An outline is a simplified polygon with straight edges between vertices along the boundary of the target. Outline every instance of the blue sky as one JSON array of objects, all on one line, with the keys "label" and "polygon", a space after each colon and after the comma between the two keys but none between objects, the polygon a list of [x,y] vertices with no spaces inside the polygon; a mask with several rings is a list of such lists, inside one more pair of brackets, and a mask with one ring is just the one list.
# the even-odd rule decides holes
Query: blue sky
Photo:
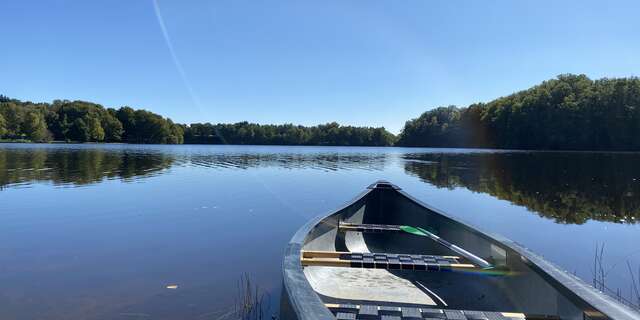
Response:
[{"label": "blue sky", "polygon": [[640,74],[640,1],[373,1],[369,0],[277,1],[203,1],[133,0],[89,1],[3,0],[0,4],[0,40],[0,93],[23,100],[48,101],[59,98],[88,100],[112,107],[125,105],[151,110],[183,123],[248,121],[263,123],[296,123],[308,125],[337,121],[343,124],[379,126],[398,132],[406,121],[433,107],[452,104],[464,106],[474,102],[485,101],[523,89],[562,73],[583,73],[593,78],[636,76]]}]

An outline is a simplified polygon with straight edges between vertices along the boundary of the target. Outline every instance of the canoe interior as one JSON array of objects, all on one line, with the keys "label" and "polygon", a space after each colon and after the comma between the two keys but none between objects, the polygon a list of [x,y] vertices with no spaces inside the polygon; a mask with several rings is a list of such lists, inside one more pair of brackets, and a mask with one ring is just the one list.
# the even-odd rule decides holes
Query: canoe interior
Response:
[{"label": "canoe interior", "polygon": [[[600,315],[603,320],[608,318],[595,307],[581,298],[509,245],[468,226],[418,202],[391,184],[380,182],[344,208],[309,225],[300,242],[299,251],[331,251],[411,254],[446,256],[456,255],[452,251],[430,239],[401,232],[388,232],[370,233],[338,230],[340,222],[358,224],[404,225],[420,227],[433,232],[442,238],[486,260],[495,266],[498,274],[490,275],[480,272],[431,272],[408,270],[377,270],[316,266],[302,268],[304,278],[311,286],[322,303],[416,306],[431,305],[438,308],[482,311],[515,312],[530,314],[558,316],[562,319],[585,319],[585,313]],[[286,304],[291,304],[291,297],[286,297]],[[292,294],[291,290],[285,290],[284,295]],[[285,269],[285,282],[289,281]]]}]

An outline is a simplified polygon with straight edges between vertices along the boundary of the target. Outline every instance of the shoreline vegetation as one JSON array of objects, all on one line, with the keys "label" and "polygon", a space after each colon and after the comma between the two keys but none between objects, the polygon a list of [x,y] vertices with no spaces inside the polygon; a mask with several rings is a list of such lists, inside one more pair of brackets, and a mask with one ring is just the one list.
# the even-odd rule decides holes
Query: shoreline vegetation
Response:
[{"label": "shoreline vegetation", "polygon": [[464,108],[454,106],[435,108],[424,113],[419,117],[407,122],[396,143],[400,146],[516,149],[533,150],[625,151],[640,151],[640,79],[636,77],[592,80],[584,75],[564,74],[528,89],[485,103],[476,103]]},{"label": "shoreline vegetation", "polygon": [[315,126],[303,126],[290,124],[274,125],[263,125],[246,122],[227,124],[195,123],[189,125],[174,123],[172,120],[146,110],[136,110],[127,106],[117,109],[104,107],[96,103],[81,101],[55,100],[51,103],[41,103],[25,102],[0,95],[0,142],[73,142],[159,144],[243,144],[266,145],[319,145],[342,146],[388,146],[394,143],[396,137],[383,128],[342,126],[334,122]]},{"label": "shoreline vegetation", "polygon": [[525,90],[485,103],[476,103],[466,107],[449,106],[436,108],[425,112],[417,118],[407,121],[400,134],[395,136],[384,128],[343,126],[335,122],[314,126],[305,126],[289,124],[267,125],[244,122],[229,124],[193,123],[189,125],[175,123],[170,119],[151,112],[126,106],[116,109],[85,101],[54,100],[50,103],[25,102],[0,95],[0,142],[77,142],[161,144],[211,144],[365,146],[442,147],[547,150],[640,151],[640,80],[636,77],[592,80],[584,75],[565,74]]}]

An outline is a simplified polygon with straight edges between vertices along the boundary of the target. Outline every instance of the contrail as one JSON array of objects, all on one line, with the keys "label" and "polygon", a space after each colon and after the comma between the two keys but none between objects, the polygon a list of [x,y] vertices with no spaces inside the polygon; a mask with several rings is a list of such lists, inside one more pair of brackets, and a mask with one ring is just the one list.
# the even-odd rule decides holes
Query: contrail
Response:
[{"label": "contrail", "polygon": [[[157,19],[164,38],[165,42],[170,53],[175,66],[178,71],[180,75],[184,85],[187,89],[194,105],[195,105],[199,112],[202,117],[203,111],[202,106],[200,100],[193,89],[189,81],[185,71],[176,54],[169,35],[160,10],[157,0],[152,0],[154,7],[155,14]],[[216,135],[218,135],[223,144],[228,144],[226,140],[216,128]]]},{"label": "contrail", "polygon": [[198,109],[198,110],[202,115],[202,107],[199,99],[192,87],[189,81],[185,71],[176,54],[169,35],[164,22],[157,0],[152,0],[154,6],[155,14],[164,38],[166,44],[170,53],[175,66],[178,71],[180,75],[184,85],[187,89],[194,104]]},{"label": "contrail", "polygon": [[[163,18],[157,0],[152,0],[154,7],[155,14],[157,19],[165,41],[175,66],[179,73],[183,82],[189,93],[194,104],[202,116],[203,112],[200,101],[192,87],[182,66],[175,52]],[[275,196],[275,194],[266,184],[262,179],[254,174],[254,178],[260,183],[270,192]],[[221,133],[216,128],[216,134],[222,142],[224,144],[228,144],[227,141]],[[292,206],[282,200],[278,196],[278,200],[286,206],[291,208]],[[292,209],[292,213],[297,211]]]}]

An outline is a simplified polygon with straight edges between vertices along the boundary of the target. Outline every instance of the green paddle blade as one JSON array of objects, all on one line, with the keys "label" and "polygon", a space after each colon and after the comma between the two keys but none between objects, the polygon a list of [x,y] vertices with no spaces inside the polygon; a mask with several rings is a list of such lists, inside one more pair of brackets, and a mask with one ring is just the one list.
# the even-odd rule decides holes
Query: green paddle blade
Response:
[{"label": "green paddle blade", "polygon": [[435,230],[430,230],[428,231],[422,228],[418,227],[415,227],[402,225],[398,227],[403,231],[412,234],[421,236],[425,236],[429,237],[431,233],[431,235],[435,235]]},{"label": "green paddle blade", "polygon": [[405,226],[403,225],[399,227],[400,229],[401,230],[408,233],[421,236],[428,236],[426,233],[419,229],[415,227],[409,226]]}]

